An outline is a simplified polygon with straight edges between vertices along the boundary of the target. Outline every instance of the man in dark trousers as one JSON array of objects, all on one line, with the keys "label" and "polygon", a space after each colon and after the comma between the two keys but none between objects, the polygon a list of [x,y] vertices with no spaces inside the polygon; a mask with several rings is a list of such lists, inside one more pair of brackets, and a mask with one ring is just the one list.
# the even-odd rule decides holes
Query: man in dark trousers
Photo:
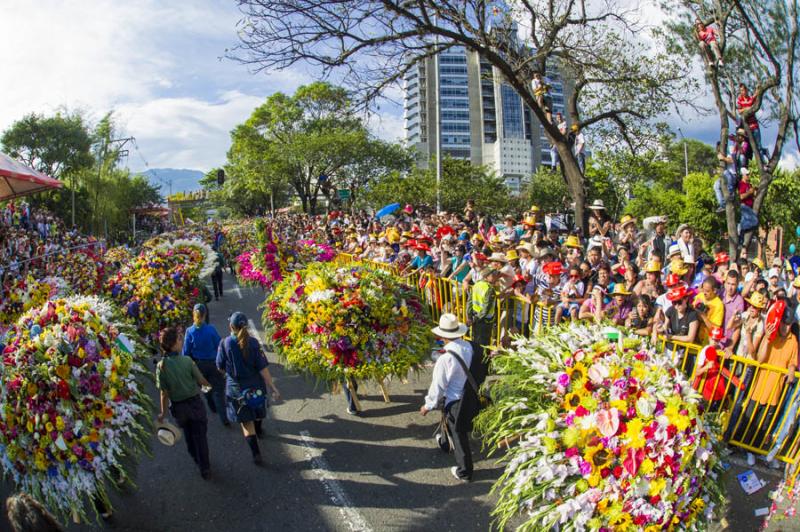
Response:
[{"label": "man in dark trousers", "polygon": [[480,273],[481,279],[476,282],[471,291],[467,306],[468,315],[467,324],[472,326],[472,338],[475,344],[483,347],[490,345],[492,335],[497,326],[496,315],[496,285],[502,273],[498,270],[488,266]]},{"label": "man in dark trousers", "polygon": [[433,370],[432,381],[424,404],[419,411],[424,417],[429,411],[443,408],[448,430],[452,438],[453,449],[457,465],[451,468],[452,476],[463,482],[471,481],[473,465],[469,441],[472,421],[478,410],[477,397],[471,393],[467,396],[467,391],[473,392],[470,387],[475,384],[475,380],[469,378],[469,368],[473,358],[473,350],[471,344],[462,338],[468,331],[467,326],[459,322],[457,316],[447,313],[441,316],[438,327],[431,329],[435,336],[445,342],[444,352],[437,360]]},{"label": "man in dark trousers", "polygon": [[217,300],[223,296],[223,286],[222,282],[223,274],[224,259],[221,253],[217,251],[217,258],[215,267],[214,271],[211,276],[213,287],[215,300]]}]

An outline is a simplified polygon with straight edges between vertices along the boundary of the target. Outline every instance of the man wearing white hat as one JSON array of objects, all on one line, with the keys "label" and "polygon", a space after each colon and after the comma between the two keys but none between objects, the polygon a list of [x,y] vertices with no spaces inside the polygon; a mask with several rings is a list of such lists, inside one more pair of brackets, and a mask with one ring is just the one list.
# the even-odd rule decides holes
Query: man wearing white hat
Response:
[{"label": "man wearing white hat", "polygon": [[469,385],[467,373],[473,358],[473,350],[471,344],[462,338],[469,331],[467,326],[459,322],[456,316],[446,312],[440,318],[438,327],[431,329],[435,336],[445,341],[444,352],[437,360],[433,370],[432,381],[425,399],[425,403],[420,409],[420,413],[424,416],[430,411],[438,409],[443,402],[448,431],[451,433],[454,454],[457,465],[451,468],[452,475],[463,483],[471,480],[473,466],[469,441],[469,430],[457,430],[466,428],[456,423],[456,414],[459,410],[458,406],[464,395],[465,386]]}]

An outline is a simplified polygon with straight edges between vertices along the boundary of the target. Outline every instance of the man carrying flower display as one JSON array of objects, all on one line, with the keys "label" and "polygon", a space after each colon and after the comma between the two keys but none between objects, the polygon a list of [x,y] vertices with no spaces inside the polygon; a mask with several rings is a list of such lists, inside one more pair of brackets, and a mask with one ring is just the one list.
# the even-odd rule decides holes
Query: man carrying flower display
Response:
[{"label": "man carrying flower display", "polygon": [[457,465],[451,468],[452,475],[463,483],[471,480],[473,465],[469,441],[469,433],[471,429],[471,420],[477,412],[460,412],[466,386],[470,386],[468,374],[473,355],[472,345],[462,338],[468,331],[467,326],[459,322],[455,315],[447,313],[442,315],[437,326],[431,330],[437,338],[445,341],[444,352],[437,360],[433,370],[432,381],[425,399],[425,403],[419,410],[424,417],[430,411],[442,408],[446,419],[447,428],[452,438],[452,445]]}]

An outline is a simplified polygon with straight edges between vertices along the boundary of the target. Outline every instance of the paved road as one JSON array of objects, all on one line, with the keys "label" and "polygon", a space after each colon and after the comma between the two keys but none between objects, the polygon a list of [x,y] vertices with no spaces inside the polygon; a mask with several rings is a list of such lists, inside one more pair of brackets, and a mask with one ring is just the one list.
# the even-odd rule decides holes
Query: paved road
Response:
[{"label": "paved road", "polygon": [[[275,355],[270,354],[271,370],[283,395],[283,402],[272,407],[261,447],[266,464],[256,468],[238,426],[224,427],[211,415],[208,434],[212,467],[212,480],[203,482],[182,443],[171,448],[152,442],[152,457],[142,457],[136,476],[137,488],[113,496],[116,512],[109,524],[70,524],[67,530],[174,531],[207,532],[233,529],[238,532],[304,530],[367,531],[455,530],[460,532],[489,530],[492,501],[488,490],[501,471],[497,464],[476,452],[475,482],[464,485],[449,476],[454,461],[434,447],[432,436],[436,416],[421,417],[417,412],[430,380],[429,369],[411,377],[409,383],[390,382],[391,403],[385,403],[376,385],[361,388],[363,417],[348,416],[343,396],[331,394],[325,386],[285,371]],[[745,496],[734,475],[748,468],[742,459],[733,455],[726,483],[731,503],[725,519],[715,530],[756,531],[761,520],[753,515],[755,509],[767,506],[767,492],[780,480],[776,472],[757,466],[756,471],[770,485],[753,496]],[[226,296],[210,305],[212,322],[223,335],[227,332],[227,317],[235,310],[243,310],[254,323],[254,332],[263,338],[258,307],[263,300],[262,291],[236,285],[234,278],[225,275]],[[775,523],[771,530],[800,530],[797,519]],[[10,492],[10,485],[0,485],[0,501]],[[0,515],[0,531],[9,527]],[[479,451],[480,443],[474,440],[473,451]]]},{"label": "paved road", "polygon": [[[260,443],[266,464],[259,468],[251,463],[250,453],[238,426],[223,427],[218,418],[209,416],[208,435],[213,479],[204,482],[182,444],[171,448],[152,442],[152,456],[141,459],[136,478],[138,488],[112,498],[117,512],[106,528],[130,531],[187,531],[354,530],[488,530],[491,507],[488,491],[500,472],[492,460],[476,458],[475,482],[462,485],[449,474],[454,460],[434,447],[432,435],[437,416],[422,417],[417,412],[430,380],[428,369],[406,383],[390,382],[391,403],[385,403],[376,385],[360,387],[363,417],[348,416],[343,395],[332,395],[325,386],[285,371],[275,355],[269,354],[270,368],[284,399],[272,408],[265,426],[267,435]],[[226,274],[224,299],[210,304],[211,320],[223,336],[228,332],[226,319],[233,310],[243,310],[255,325],[255,332],[263,337],[258,306],[264,300],[261,290],[236,287],[234,279]],[[98,530],[98,525],[71,525],[69,531]],[[5,485],[0,496],[6,496],[9,488]],[[0,521],[0,529],[7,530],[7,523]]]}]

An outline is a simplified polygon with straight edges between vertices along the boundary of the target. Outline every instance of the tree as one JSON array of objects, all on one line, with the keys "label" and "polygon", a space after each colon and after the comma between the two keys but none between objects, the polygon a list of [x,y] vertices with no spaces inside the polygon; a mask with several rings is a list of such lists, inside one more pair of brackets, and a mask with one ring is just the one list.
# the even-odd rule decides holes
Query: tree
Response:
[{"label": "tree", "polygon": [[[407,167],[410,159],[398,150],[375,138],[369,133],[362,119],[358,117],[347,92],[342,88],[321,82],[299,87],[293,96],[277,93],[255,110],[246,122],[233,130],[228,162],[232,180],[244,178],[256,188],[259,180],[269,188],[285,180],[291,185],[301,202],[304,212],[316,213],[320,193],[331,202],[339,183],[355,192],[369,179],[388,171]],[[371,174],[365,173],[369,165]]]},{"label": "tree", "polygon": [[[771,151],[763,160],[756,149],[755,163],[761,176],[756,192],[753,210],[759,215],[764,205],[787,141],[793,133],[799,149],[797,134],[800,112],[797,105],[798,91],[795,81],[800,44],[798,40],[798,0],[668,0],[664,5],[679,15],[679,20],[669,25],[674,37],[672,44],[676,51],[700,61],[705,66],[705,82],[712,92],[719,123],[719,150],[722,155],[728,154],[730,120],[746,120],[757,115],[777,123],[777,135]],[[718,67],[712,57],[701,48],[693,26],[698,20],[707,25],[713,24],[718,32],[718,46],[724,58],[725,68]],[[738,256],[739,247],[735,203],[724,185],[726,199],[726,220],[731,256]],[[740,83],[749,88],[755,100],[754,104],[741,113],[737,110],[736,102]],[[751,146],[759,146],[753,132],[749,127],[745,127]],[[749,233],[744,240],[745,248],[750,237]]]},{"label": "tree", "polygon": [[570,204],[569,195],[569,190],[564,179],[560,173],[556,173],[542,167],[531,177],[528,187],[528,196],[532,205],[537,205],[544,212],[561,212],[567,210]]},{"label": "tree", "polygon": [[71,175],[92,165],[93,161],[91,150],[92,142],[84,118],[78,113],[57,112],[54,116],[47,117],[33,113],[27,115],[10,126],[0,138],[4,151],[28,166],[57,179]]},{"label": "tree", "polygon": [[436,0],[341,0],[332,4],[326,0],[238,0],[244,17],[240,32],[241,44],[231,55],[258,70],[285,68],[303,60],[322,67],[324,77],[338,68],[363,105],[374,101],[386,88],[400,79],[420,60],[454,46],[466,46],[491,63],[505,82],[517,91],[542,125],[546,136],[557,149],[576,208],[577,223],[585,228],[585,181],[565,135],[549,122],[541,100],[537,101],[530,82],[535,71],[545,76],[548,65],[561,71],[574,85],[571,96],[565,103],[570,122],[583,128],[592,127],[598,132],[615,134],[610,138],[633,148],[647,142],[652,119],[667,110],[675,100],[688,102],[690,81],[684,74],[681,63],[666,56],[666,52],[640,38],[644,32],[636,19],[637,10],[627,9],[610,0],[591,5],[567,0],[525,0],[503,3],[470,0],[447,2]]},{"label": "tree", "polygon": [[[446,157],[442,161],[441,206],[445,212],[462,212],[468,200],[473,199],[479,212],[495,216],[520,211],[520,204],[511,196],[502,179],[487,167],[472,165],[468,161]],[[395,171],[378,180],[370,187],[365,195],[368,205],[376,209],[391,203],[411,204],[417,206],[433,207],[436,202],[436,182],[435,169],[430,167],[426,169],[415,168],[405,176]]]}]

